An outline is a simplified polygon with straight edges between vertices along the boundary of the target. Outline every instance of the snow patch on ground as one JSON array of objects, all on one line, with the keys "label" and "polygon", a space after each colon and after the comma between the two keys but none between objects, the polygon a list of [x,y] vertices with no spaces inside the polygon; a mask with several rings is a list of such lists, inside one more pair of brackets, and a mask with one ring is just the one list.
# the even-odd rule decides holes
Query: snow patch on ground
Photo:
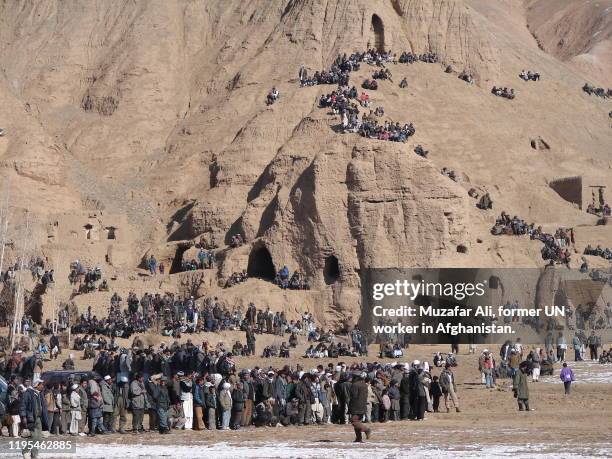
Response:
[{"label": "snow patch on ground", "polygon": [[[602,364],[592,361],[583,361],[579,362],[568,362],[568,366],[573,370],[576,378],[575,384],[612,384],[612,364]],[[544,376],[539,379],[544,382],[558,384],[563,384],[559,377],[559,372],[562,367],[556,367],[554,376]]]},{"label": "snow patch on ground", "polygon": [[285,459],[300,458],[319,458],[323,456],[332,456],[338,459],[348,459],[358,457],[399,458],[409,457],[442,458],[482,458],[499,457],[528,458],[532,457],[558,459],[576,457],[611,456],[612,452],[610,445],[591,445],[584,447],[558,444],[498,445],[489,445],[475,444],[446,447],[435,445],[412,447],[395,443],[391,444],[382,442],[367,442],[361,445],[344,442],[326,442],[322,443],[302,442],[282,442],[278,443],[244,442],[233,444],[226,442],[219,442],[210,444],[170,445],[159,445],[145,444],[129,445],[113,443],[109,444],[85,444],[77,447],[77,457],[82,458],[170,458],[180,457],[225,459],[244,458],[281,458]]}]

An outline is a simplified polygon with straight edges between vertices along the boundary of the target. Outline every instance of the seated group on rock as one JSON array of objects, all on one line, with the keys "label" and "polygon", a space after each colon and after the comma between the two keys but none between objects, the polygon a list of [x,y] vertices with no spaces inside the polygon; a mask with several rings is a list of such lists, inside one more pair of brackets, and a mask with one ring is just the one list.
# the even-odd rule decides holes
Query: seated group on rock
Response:
[{"label": "seated group on rock", "polygon": [[527,234],[530,229],[533,229],[534,224],[529,225],[523,220],[515,216],[511,218],[505,211],[502,211],[500,217],[496,219],[496,223],[491,230],[491,234],[496,235],[522,235]]},{"label": "seated group on rock", "polygon": [[313,343],[309,348],[307,348],[303,356],[304,358],[337,358],[342,356],[355,357],[361,355],[356,351],[351,349],[349,345],[340,342],[328,344],[321,342],[315,346]]},{"label": "seated group on rock", "polygon": [[401,126],[399,122],[394,123],[385,120],[384,124],[380,124],[374,117],[370,116],[367,117],[364,115],[359,131],[362,136],[374,139],[399,142],[406,142],[407,138],[415,134],[415,129],[412,123],[407,123]]},{"label": "seated group on rock", "polygon": [[583,91],[587,93],[589,95],[595,95],[602,98],[612,98],[612,88],[608,88],[607,90],[601,87],[594,87],[594,86],[587,83],[585,83],[583,87],[582,86]]},{"label": "seated group on rock", "polygon": [[491,93],[499,97],[501,97],[506,98],[511,100],[515,98],[515,96],[514,89],[505,87],[503,88],[498,88],[495,86],[492,87]]},{"label": "seated group on rock", "polygon": [[289,270],[287,266],[283,266],[283,267],[276,275],[274,282],[278,286],[283,289],[302,290],[309,290],[310,288],[308,281],[304,277],[297,269],[289,278]]},{"label": "seated group on rock", "polygon": [[541,251],[542,259],[550,261],[551,265],[556,262],[564,264],[569,268],[570,258],[569,246],[574,242],[574,236],[573,229],[559,228],[556,230],[554,235],[548,234],[541,231],[540,227],[538,232],[533,232],[530,234],[532,239],[537,239],[544,243],[544,246]]},{"label": "seated group on rock", "polygon": [[[328,107],[332,109],[332,113],[339,114],[347,111],[355,113],[359,112],[358,108],[356,103],[351,102],[351,99],[357,99],[357,91],[354,86],[349,89],[347,85],[344,89],[340,87],[334,91],[330,93],[322,95],[319,99],[319,107],[324,109]],[[363,92],[359,99],[360,104],[363,104],[362,100],[367,102],[369,106],[369,96]]]},{"label": "seated group on rock", "polygon": [[602,352],[599,358],[599,363],[602,364],[607,364],[612,363],[612,349],[611,347],[608,351],[604,350]]},{"label": "seated group on rock", "polygon": [[378,88],[378,83],[376,80],[372,79],[373,80],[367,79],[365,79],[362,84],[362,86],[364,89],[373,90],[377,90]]},{"label": "seated group on rock", "polygon": [[532,72],[531,70],[527,71],[527,72],[523,69],[519,75],[519,79],[520,78],[525,81],[539,81],[540,79],[540,73],[536,72]]},{"label": "seated group on rock", "polygon": [[458,76],[458,78],[468,83],[469,84],[474,84],[474,80],[473,76],[469,73],[465,71],[462,71]]},{"label": "seated group on rock", "polygon": [[602,248],[600,244],[599,246],[598,244],[596,248],[593,248],[590,244],[585,248],[584,253],[586,255],[598,256],[608,260],[612,260],[612,249],[608,248]]},{"label": "seated group on rock", "polygon": [[388,69],[383,69],[374,71],[372,75],[373,80],[379,80],[377,79],[384,80],[388,80],[392,81],[392,76],[391,71],[387,68]]},{"label": "seated group on rock", "polygon": [[450,178],[451,180],[456,181],[457,181],[457,177],[455,172],[454,170],[443,167],[441,171],[441,174],[446,176]]},{"label": "seated group on rock", "polygon": [[248,273],[244,270],[241,272],[233,272],[227,281],[224,288],[228,288],[234,285],[245,282],[248,278]]},{"label": "seated group on rock", "polygon": [[435,53],[429,52],[431,53],[425,53],[420,55],[410,52],[404,52],[400,55],[399,62],[402,63],[406,63],[411,64],[417,62],[434,63],[438,63],[438,57]]},{"label": "seated group on rock", "polygon": [[279,91],[274,87],[273,87],[267,96],[266,103],[267,105],[271,105],[277,101],[279,99],[280,95]]},{"label": "seated group on rock", "polygon": [[600,214],[605,217],[606,216],[611,216],[612,214],[612,210],[609,204],[605,203],[602,207],[598,208],[597,208],[592,203],[587,206],[587,213],[598,215]]},{"label": "seated group on rock", "polygon": [[354,53],[349,56],[345,53],[337,56],[334,62],[329,70],[316,71],[312,77],[308,77],[306,68],[302,65],[298,74],[301,86],[312,86],[322,84],[337,84],[341,86],[348,85],[350,72],[357,71],[360,69],[360,63],[363,62],[373,65],[384,66],[384,63],[392,60],[392,56],[390,52],[382,53],[375,50],[370,50],[360,53]]}]

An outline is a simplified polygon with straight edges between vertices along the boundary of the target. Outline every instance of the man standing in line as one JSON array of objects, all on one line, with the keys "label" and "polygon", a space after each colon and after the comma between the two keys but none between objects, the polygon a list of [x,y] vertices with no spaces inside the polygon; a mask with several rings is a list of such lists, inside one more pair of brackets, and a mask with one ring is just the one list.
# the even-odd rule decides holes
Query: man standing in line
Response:
[{"label": "man standing in line", "polygon": [[170,407],[170,399],[166,383],[168,379],[164,376],[160,376],[159,382],[155,381],[150,384],[151,395],[154,402],[157,414],[159,433],[162,434],[166,434],[170,433],[170,429],[168,425],[168,411]]},{"label": "man standing in line", "polygon": [[103,414],[103,424],[106,431],[110,433],[115,433],[113,416],[115,404],[112,376],[106,375],[100,383],[100,388],[103,404],[102,408]]},{"label": "man standing in line", "polygon": [[132,412],[133,416],[132,421],[132,433],[135,434],[144,431],[143,424],[144,411],[146,407],[146,390],[144,384],[144,377],[140,374],[136,374],[136,379],[130,384],[131,402]]},{"label": "man standing in line", "polygon": [[[20,407],[20,415],[25,422],[28,429],[31,433],[31,443],[37,443],[42,439],[42,430],[49,430],[47,407],[42,392],[44,389],[44,384],[43,379],[35,378],[31,387],[26,390],[21,398]],[[38,457],[38,449],[33,447],[28,441],[28,445],[22,451],[24,458],[34,458]]]}]

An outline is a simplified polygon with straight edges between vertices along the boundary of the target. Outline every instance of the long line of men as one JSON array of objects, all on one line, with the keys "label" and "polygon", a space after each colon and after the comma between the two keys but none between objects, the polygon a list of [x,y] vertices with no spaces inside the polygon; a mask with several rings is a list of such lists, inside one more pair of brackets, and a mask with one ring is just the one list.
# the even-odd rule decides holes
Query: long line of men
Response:
[{"label": "long line of men", "polygon": [[[432,376],[428,363],[396,364],[362,363],[349,366],[343,363],[320,365],[307,372],[299,364],[294,368],[258,368],[237,370],[229,353],[210,360],[198,347],[189,351],[186,344],[173,349],[163,346],[150,353],[152,365],[139,368],[135,356],[145,349],[124,350],[110,359],[109,353],[99,352],[93,366],[94,372],[53,384],[46,384],[38,377],[25,381],[14,375],[9,377],[7,413],[11,416],[11,433],[18,437],[23,428],[47,430],[52,434],[92,435],[127,431],[128,412],[131,412],[131,433],[136,434],[146,431],[144,417],[148,415],[148,430],[166,434],[172,429],[219,430],[237,429],[247,426],[297,426],[332,423],[345,424],[356,414],[365,422],[383,422],[407,419],[424,420],[426,412],[438,412],[442,397],[447,412],[451,403],[456,411],[460,411],[455,378],[450,365],[443,368],[439,376]],[[365,381],[367,388],[363,413],[351,412],[351,385],[357,381]],[[40,427],[33,427],[30,409],[32,389],[43,402],[40,411]],[[194,356],[203,355],[202,361],[192,360]]]}]

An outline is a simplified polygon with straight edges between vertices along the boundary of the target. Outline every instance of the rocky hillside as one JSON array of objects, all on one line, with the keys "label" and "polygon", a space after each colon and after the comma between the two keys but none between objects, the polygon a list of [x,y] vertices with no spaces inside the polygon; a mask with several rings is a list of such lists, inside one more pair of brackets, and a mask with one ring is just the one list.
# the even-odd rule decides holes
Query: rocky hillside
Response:
[{"label": "rocky hillside", "polygon": [[[359,309],[359,271],[372,266],[542,266],[539,243],[520,238],[490,236],[489,229],[502,209],[553,230],[559,225],[575,226],[579,248],[594,242],[612,246],[612,232],[583,210],[590,201],[590,185],[612,185],[612,131],[609,119],[610,101],[581,92],[583,83],[610,84],[609,11],[602,2],[567,2],[556,12],[558,2],[543,0],[411,0],[95,1],[34,1],[0,3],[0,129],[0,176],[11,179],[11,205],[17,216],[25,208],[36,218],[33,253],[44,253],[65,277],[68,261],[77,257],[102,266],[127,290],[144,256],[153,253],[170,268],[195,241],[220,247],[217,278],[221,284],[235,270],[263,271],[284,265],[303,271],[315,287],[303,304],[318,307],[322,316],[340,319]],[[338,53],[365,50],[369,45],[400,52],[437,53],[441,63],[390,64],[394,81],[384,81],[371,95],[374,106],[384,106],[386,119],[414,123],[416,134],[406,143],[385,142],[337,132],[338,117],[318,107],[318,98],[334,86],[298,87],[298,70],[303,64],[310,73],[329,67]],[[584,199],[570,203],[549,186],[552,180],[581,176]],[[481,211],[467,192],[471,189],[493,196],[494,210]],[[491,95],[492,85],[513,87],[518,95],[512,101]],[[524,82],[517,77],[522,69],[536,70],[543,76],[540,82]],[[246,236],[247,246],[231,250],[225,246],[235,232]],[[350,79],[357,88],[375,67],[364,65]],[[12,219],[9,239],[15,243],[21,235],[21,217]],[[267,107],[264,98],[273,85],[281,91],[280,101]],[[271,292],[268,300],[274,307],[287,307],[287,299]],[[463,69],[473,75],[477,84],[469,85],[456,77]],[[440,173],[443,166],[457,171],[457,183]],[[413,154],[417,143],[430,151],[427,159]],[[409,81],[407,90],[397,87],[403,76]],[[199,294],[216,292],[214,282]],[[541,138],[550,148],[537,148]]]}]

